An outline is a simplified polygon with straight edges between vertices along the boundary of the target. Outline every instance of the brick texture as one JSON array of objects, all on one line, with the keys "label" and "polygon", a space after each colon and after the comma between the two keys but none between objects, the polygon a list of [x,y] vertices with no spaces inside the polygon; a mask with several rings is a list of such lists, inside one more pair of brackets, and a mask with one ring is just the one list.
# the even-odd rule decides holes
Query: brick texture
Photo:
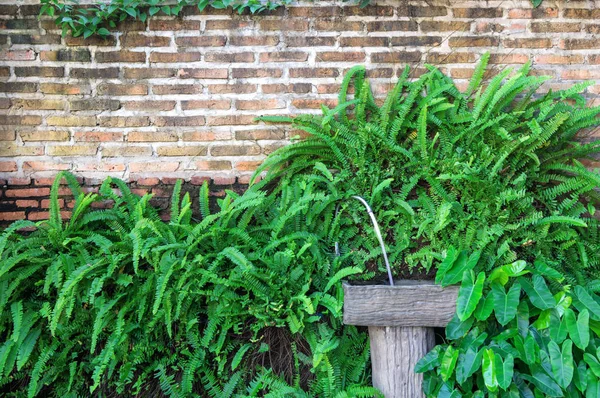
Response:
[{"label": "brick texture", "polygon": [[[0,119],[0,222],[21,218],[42,219],[47,215],[47,191],[54,175],[61,170],[74,171],[91,189],[108,175],[126,179],[138,193],[153,192],[160,203],[177,177],[187,181],[186,189],[195,189],[205,180],[212,180],[217,195],[224,186],[241,187],[268,153],[288,142],[298,132],[254,122],[255,116],[320,112],[320,103],[336,106],[337,92],[345,71],[355,64],[366,64],[379,96],[408,64],[413,66],[417,77],[426,63],[439,65],[464,88],[481,53],[492,52],[491,63],[497,68],[532,61],[534,73],[548,75],[553,79],[544,87],[566,86],[586,79],[600,79],[600,0],[546,0],[537,10],[526,1],[417,0],[405,1],[382,0],[363,9],[346,3],[305,3],[259,15],[211,11],[199,14],[192,6],[178,18],[160,17],[145,23],[129,21],[107,39],[62,38],[51,18],[37,19],[37,7],[8,0],[0,0]],[[599,101],[600,85],[590,87],[587,96]],[[64,216],[68,216],[70,200],[63,200]]]}]

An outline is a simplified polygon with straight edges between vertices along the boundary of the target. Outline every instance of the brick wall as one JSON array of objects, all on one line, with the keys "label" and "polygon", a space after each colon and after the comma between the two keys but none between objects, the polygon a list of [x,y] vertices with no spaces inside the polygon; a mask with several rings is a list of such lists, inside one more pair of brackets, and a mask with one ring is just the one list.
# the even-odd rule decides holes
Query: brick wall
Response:
[{"label": "brick wall", "polygon": [[[384,1],[363,9],[341,3],[306,3],[259,16],[237,15],[228,10],[200,12],[190,6],[181,18],[154,18],[147,23],[129,22],[107,40],[61,37],[51,19],[37,20],[38,5],[0,0],[0,68],[0,213],[0,219],[44,217],[49,181],[58,170],[71,170],[92,188],[108,174],[129,180],[135,188],[165,194],[174,178],[185,178],[191,187],[206,177],[214,179],[216,189],[247,183],[249,175],[265,155],[287,142],[293,133],[281,127],[253,123],[256,115],[316,112],[322,102],[333,105],[344,71],[356,64],[366,64],[378,95],[385,92],[407,63],[416,67],[417,73],[425,62],[438,65],[457,80],[466,82],[480,53],[491,51],[494,66],[519,65],[531,58],[536,73],[553,76],[546,88],[567,86],[583,79],[600,79],[600,1],[544,1],[542,8],[532,9],[529,1],[439,0],[417,1]],[[588,89],[590,98],[600,97],[600,84]]]}]

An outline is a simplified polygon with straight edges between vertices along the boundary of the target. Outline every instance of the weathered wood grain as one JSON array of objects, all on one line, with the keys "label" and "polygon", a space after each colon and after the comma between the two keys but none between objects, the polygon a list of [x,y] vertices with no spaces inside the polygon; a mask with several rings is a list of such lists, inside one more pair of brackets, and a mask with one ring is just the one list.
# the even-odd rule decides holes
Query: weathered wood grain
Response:
[{"label": "weathered wood grain", "polygon": [[379,389],[386,398],[419,398],[423,397],[422,385],[423,375],[414,373],[415,364],[435,345],[434,328],[418,327],[383,327],[371,326],[369,330],[372,366],[372,378],[373,386]]},{"label": "weathered wood grain", "polygon": [[344,301],[343,320],[345,324],[365,326],[404,326],[427,327],[445,327],[455,314],[458,286],[443,288],[431,281],[397,281],[395,286],[379,285],[350,285],[344,282]]}]

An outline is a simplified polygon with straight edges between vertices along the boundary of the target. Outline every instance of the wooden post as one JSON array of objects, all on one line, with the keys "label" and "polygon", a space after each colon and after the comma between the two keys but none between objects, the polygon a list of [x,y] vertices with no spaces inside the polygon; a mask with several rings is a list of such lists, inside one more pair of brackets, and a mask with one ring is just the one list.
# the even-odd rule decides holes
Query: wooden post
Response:
[{"label": "wooden post", "polygon": [[344,284],[345,299],[344,304],[344,323],[369,327],[372,366],[373,374],[372,378],[374,387],[378,388],[387,398],[423,398],[422,385],[423,375],[414,373],[415,364],[435,345],[434,327],[445,327],[454,315],[458,288],[454,287],[442,288],[430,281],[397,281],[396,286],[374,285],[355,285]]}]

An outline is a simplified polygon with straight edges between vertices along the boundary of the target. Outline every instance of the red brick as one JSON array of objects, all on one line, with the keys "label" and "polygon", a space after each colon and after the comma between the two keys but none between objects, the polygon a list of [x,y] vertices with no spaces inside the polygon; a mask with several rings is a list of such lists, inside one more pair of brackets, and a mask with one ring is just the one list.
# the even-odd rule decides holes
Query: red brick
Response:
[{"label": "red brick", "polygon": [[27,177],[13,177],[8,179],[8,185],[30,185],[31,183],[31,178]]},{"label": "red brick", "polygon": [[16,162],[12,161],[0,161],[0,172],[10,172],[17,171],[17,166]]},{"label": "red brick", "polygon": [[36,59],[36,53],[32,50],[0,50],[0,60],[9,61],[30,61]]},{"label": "red brick", "polygon": [[23,211],[16,211],[14,212],[0,212],[0,221],[10,221],[23,220],[27,217],[25,217],[25,212]]},{"label": "red brick", "polygon": [[148,94],[148,86],[141,84],[118,84],[102,83],[97,87],[97,91],[99,95],[119,96],[127,96],[144,95]]},{"label": "red brick", "polygon": [[16,198],[39,197],[44,197],[50,195],[50,188],[28,188],[24,189],[9,189],[5,191],[5,196],[8,197]]},{"label": "red brick", "polygon": [[202,116],[164,116],[160,117],[153,117],[152,119],[153,125],[160,127],[171,126],[200,126],[205,124],[205,118]]},{"label": "red brick", "polygon": [[200,21],[196,20],[169,19],[167,20],[155,19],[149,19],[149,29],[159,31],[172,31],[195,30],[200,31]]},{"label": "red brick", "polygon": [[275,51],[277,52],[260,53],[260,62],[302,62],[307,61],[308,57],[308,53],[303,52],[285,51]]},{"label": "red brick", "polygon": [[[40,205],[38,201],[36,200],[17,200],[15,203],[17,207],[22,208],[36,208]],[[42,202],[49,202],[49,200],[46,200]]]},{"label": "red brick", "polygon": [[205,61],[208,62],[238,63],[249,63],[254,62],[255,57],[254,52],[241,52],[231,53],[216,52],[212,53],[207,53],[205,56]]},{"label": "red brick", "polygon": [[350,52],[317,52],[316,59],[323,62],[365,62],[365,53],[360,51]]},{"label": "red brick", "polygon": [[[51,208],[50,207],[51,202],[49,199],[45,199],[41,201],[41,207],[45,209]],[[58,202],[59,208],[63,208],[65,203],[64,199],[60,198],[57,202]],[[33,206],[30,207],[36,207],[38,206],[38,202],[36,201],[32,201],[36,204]]]},{"label": "red brick", "polygon": [[227,40],[225,36],[206,36],[182,36],[175,39],[177,46],[182,47],[221,47],[225,45]]},{"label": "red brick", "polygon": [[121,37],[121,45],[124,47],[166,47],[170,46],[171,38],[167,36],[148,36],[138,33],[127,33]]},{"label": "red brick", "polygon": [[324,37],[304,36],[292,36],[284,38],[288,48],[289,47],[330,47],[334,46],[336,42],[336,38],[328,36]]},{"label": "red brick", "polygon": [[231,93],[242,94],[255,93],[257,90],[257,86],[253,84],[244,84],[237,83],[233,84],[221,84],[209,85],[208,88],[209,93],[214,94],[227,94]]},{"label": "red brick", "polygon": [[282,77],[282,69],[257,68],[233,68],[232,71],[232,78],[255,78],[278,77]]},{"label": "red brick", "polygon": [[465,37],[451,37],[449,40],[449,46],[452,47],[496,47],[500,45],[500,40],[498,37],[474,36],[469,36]]},{"label": "red brick", "polygon": [[124,68],[124,75],[125,79],[132,79],[137,80],[142,79],[165,78],[175,77],[178,73],[177,69],[171,68]]},{"label": "red brick", "polygon": [[320,6],[318,7],[313,5],[306,7],[289,7],[288,12],[290,17],[316,18],[329,17],[336,17],[341,15],[342,11],[340,7],[334,6]]},{"label": "red brick", "polygon": [[129,164],[129,170],[132,172],[174,172],[179,168],[180,164],[179,162],[167,161],[155,161],[151,162],[135,162]]},{"label": "red brick", "polygon": [[170,84],[168,85],[155,85],[151,88],[153,93],[159,95],[169,95],[192,94],[200,94],[203,90],[203,86],[198,84]]},{"label": "red brick", "polygon": [[261,30],[268,31],[307,31],[309,27],[308,20],[304,19],[277,19],[275,20],[261,20],[259,23]]},{"label": "red brick", "polygon": [[236,108],[239,110],[258,110],[277,109],[281,109],[285,108],[285,102],[277,99],[270,99],[266,100],[236,100]]},{"label": "red brick", "polygon": [[229,116],[211,116],[207,117],[207,125],[211,126],[232,125],[247,125],[255,123],[254,120],[255,116],[249,115],[231,115]]},{"label": "red brick", "polygon": [[211,79],[227,79],[229,73],[227,69],[196,69],[187,68],[179,70],[178,75],[181,78]]},{"label": "red brick", "polygon": [[414,21],[371,21],[366,23],[367,31],[381,31],[385,32],[396,31],[418,31],[418,23]]},{"label": "red brick", "polygon": [[52,171],[69,170],[71,165],[68,163],[61,163],[41,161],[25,161],[23,164],[23,171]]},{"label": "red brick", "polygon": [[168,53],[152,52],[150,55],[150,62],[157,63],[161,63],[196,62],[201,60],[201,52],[186,52]]},{"label": "red brick", "polygon": [[223,160],[211,160],[207,161],[199,161],[195,162],[197,170],[204,171],[216,171],[231,170],[232,168],[231,161]]},{"label": "red brick", "polygon": [[535,22],[531,24],[531,31],[537,33],[554,33],[573,32],[577,32],[581,31],[581,23],[547,22]]},{"label": "red brick", "polygon": [[254,26],[254,21],[238,20],[231,20],[207,20],[206,23],[205,30],[237,30],[246,28],[250,28]]},{"label": "red brick", "polygon": [[253,46],[259,46],[263,47],[270,46],[276,46],[280,40],[278,36],[268,35],[254,35],[250,36],[230,36],[229,41],[230,46],[236,47]]},{"label": "red brick", "polygon": [[289,74],[291,78],[333,78],[339,76],[339,70],[336,68],[293,68],[289,69]]},{"label": "red brick", "polygon": [[550,54],[546,55],[541,55],[535,56],[534,60],[536,64],[557,64],[561,65],[574,64],[582,64],[584,59],[583,55],[557,55]]},{"label": "red brick", "polygon": [[551,39],[547,38],[520,38],[518,39],[504,39],[503,42],[504,47],[511,48],[552,48],[552,43]]},{"label": "red brick", "polygon": [[214,146],[210,148],[210,152],[212,156],[240,156],[259,155],[261,152],[261,147],[255,144],[251,145],[238,145],[224,145]]},{"label": "red brick", "polygon": [[221,100],[215,99],[213,100],[210,99],[206,100],[197,100],[181,101],[181,107],[183,110],[202,109],[215,109],[226,110],[231,108],[231,100]]},{"label": "red brick", "polygon": [[371,54],[371,61],[374,63],[408,63],[419,62],[421,59],[421,52],[405,52],[395,51],[391,52],[387,52],[380,52]]},{"label": "red brick", "polygon": [[96,61],[100,63],[111,63],[115,62],[134,63],[141,63],[145,62],[146,58],[146,52],[118,51],[108,51],[104,52],[96,51],[95,56]]}]

